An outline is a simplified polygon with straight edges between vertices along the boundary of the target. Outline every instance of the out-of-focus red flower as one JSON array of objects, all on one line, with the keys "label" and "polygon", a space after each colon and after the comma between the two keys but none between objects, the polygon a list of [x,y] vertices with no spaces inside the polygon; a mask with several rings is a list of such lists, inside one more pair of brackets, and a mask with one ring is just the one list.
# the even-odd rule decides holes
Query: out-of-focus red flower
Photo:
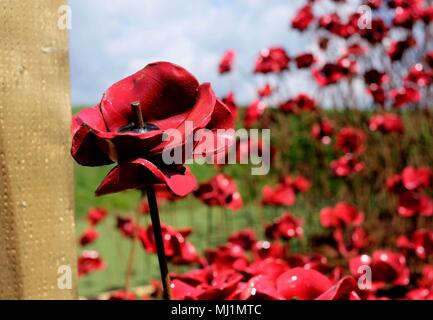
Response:
[{"label": "out-of-focus red flower", "polygon": [[131,239],[132,239],[136,236],[137,228],[138,228],[134,222],[132,218],[119,216],[117,217],[116,218],[116,227],[124,237]]},{"label": "out-of-focus red flower", "polygon": [[106,264],[104,260],[100,257],[98,252],[94,251],[84,251],[78,258],[78,274],[80,277],[85,275],[91,272],[99,271],[103,270],[106,266]]},{"label": "out-of-focus red flower", "polygon": [[225,270],[227,271],[217,273],[213,278],[210,284],[202,284],[198,287],[201,291],[196,297],[196,299],[201,300],[223,300],[230,299],[230,297],[234,295],[237,288],[240,283],[243,279],[242,275],[231,270]]},{"label": "out-of-focus red flower", "polygon": [[400,236],[397,240],[397,247],[413,252],[421,259],[425,260],[429,256],[433,254],[433,231],[426,229],[418,229],[409,238],[405,236]]},{"label": "out-of-focus red flower", "polygon": [[402,172],[401,174],[403,186],[408,190],[414,190],[420,188],[427,188],[433,185],[433,172],[429,167],[422,166],[418,168],[411,166],[407,166]]},{"label": "out-of-focus red flower", "polygon": [[334,132],[334,128],[335,128],[333,121],[330,120],[326,118],[322,118],[318,123],[316,123],[312,126],[311,133],[312,137],[317,140],[322,142],[323,144],[327,145],[331,143],[331,137]]},{"label": "out-of-focus red flower", "polygon": [[132,292],[123,290],[119,290],[112,293],[111,293],[108,299],[109,300],[135,300],[138,298]]},{"label": "out-of-focus red flower", "polygon": [[326,276],[315,270],[300,268],[293,268],[282,274],[278,279],[276,285],[279,292],[285,299],[292,300],[294,299],[299,300],[311,300],[316,298],[331,288],[332,284],[330,280]]},{"label": "out-of-focus red flower", "polygon": [[294,216],[289,212],[285,212],[279,217],[274,220],[271,224],[266,226],[265,231],[266,236],[271,239],[278,239],[289,240],[293,238],[299,238],[303,237],[303,220]]},{"label": "out-of-focus red flower", "polygon": [[230,299],[241,300],[282,300],[276,288],[275,281],[266,276],[262,275],[258,275],[253,277],[247,282],[239,284],[237,289]]},{"label": "out-of-focus red flower", "polygon": [[370,85],[375,84],[380,86],[388,82],[389,81],[389,77],[385,72],[381,72],[376,69],[370,69],[364,73],[364,80],[367,85]]},{"label": "out-of-focus red flower", "polygon": [[367,91],[372,97],[375,103],[379,104],[380,106],[384,106],[387,96],[385,91],[384,88],[376,84],[372,84],[368,86]]},{"label": "out-of-focus red flower", "polygon": [[270,47],[272,48],[265,49],[260,52],[259,56],[256,61],[255,66],[254,73],[279,73],[283,71],[288,69],[290,60],[290,58],[284,49],[280,47]]},{"label": "out-of-focus red flower", "polygon": [[404,28],[410,30],[411,30],[413,26],[417,20],[418,19],[417,14],[414,9],[415,8],[407,8],[398,7],[394,10],[394,14],[392,22],[394,26]]},{"label": "out-of-focus red flower", "polygon": [[103,208],[92,208],[87,212],[87,216],[86,218],[89,224],[93,226],[95,226],[105,219],[105,218],[107,215],[107,210]]},{"label": "out-of-focus red flower", "polygon": [[279,184],[274,187],[268,186],[264,186],[262,190],[262,205],[285,206],[290,206],[294,204],[296,200],[296,193],[300,192],[304,192],[308,191],[311,186],[311,182],[303,176],[297,176],[294,180],[291,176],[287,176],[282,178]]},{"label": "out-of-focus red flower", "polygon": [[220,74],[224,74],[230,72],[232,69],[234,60],[236,56],[236,52],[233,50],[227,50],[223,55],[220,61],[218,68]]},{"label": "out-of-focus red flower", "polygon": [[311,4],[307,4],[301,8],[297,13],[295,17],[292,20],[291,24],[293,28],[298,30],[302,32],[303,31],[307,29],[313,21],[314,20],[314,16]]},{"label": "out-of-focus red flower", "polygon": [[200,184],[199,188],[194,192],[194,196],[196,197],[206,204],[210,206],[218,206],[226,208],[233,210],[238,210],[242,208],[243,204],[242,198],[239,192],[235,181],[226,175],[222,174],[218,174],[208,181],[208,182]]},{"label": "out-of-focus red flower", "polygon": [[431,70],[426,70],[420,62],[409,69],[407,76],[406,75],[405,80],[414,84],[421,87],[429,86],[432,82],[433,78],[433,74]]},{"label": "out-of-focus red flower", "polygon": [[385,23],[382,18],[378,17],[377,18],[373,18],[371,22],[371,28],[367,28],[361,29],[358,31],[359,35],[370,43],[374,45],[380,43],[387,36],[389,29],[389,28]]},{"label": "out-of-focus red flower", "polygon": [[423,193],[407,191],[402,193],[399,195],[398,212],[400,216],[406,218],[410,218],[418,214],[429,217],[433,215],[433,199],[429,196]]},{"label": "out-of-focus red flower", "polygon": [[366,5],[370,7],[371,9],[375,10],[379,9],[382,5],[382,0],[366,0]]},{"label": "out-of-focus red flower", "polygon": [[[176,265],[199,263],[199,257],[196,250],[192,244],[185,239],[191,233],[191,229],[180,230],[176,230],[172,227],[164,224],[161,226],[165,252],[168,261]],[[138,232],[138,237],[145,250],[150,253],[156,253],[157,251],[152,225],[150,225],[146,228],[140,228]]]},{"label": "out-of-focus red flower", "polygon": [[254,244],[254,245],[252,249],[254,259],[257,260],[263,260],[268,258],[283,259],[285,258],[287,252],[286,251],[286,247],[284,246],[280,243],[276,242],[263,241],[259,241]]},{"label": "out-of-focus red flower", "polygon": [[368,51],[368,48],[357,43],[356,43],[349,45],[345,50],[345,55],[347,56],[351,55],[358,56],[362,55]]},{"label": "out-of-focus red flower", "polygon": [[349,260],[349,268],[351,272],[355,277],[363,274],[364,270],[360,270],[362,266],[367,266],[371,268],[372,281],[371,285],[373,290],[381,289],[388,285],[399,286],[404,286],[409,284],[410,272],[406,264],[406,258],[402,254],[384,250],[378,250],[373,252],[372,256],[366,255],[357,256]]},{"label": "out-of-focus red flower", "polygon": [[90,228],[83,232],[83,233],[80,238],[80,244],[81,246],[85,246],[90,244],[96,241],[99,235],[97,231],[94,229]]},{"label": "out-of-focus red flower", "polygon": [[327,63],[319,68],[312,68],[312,74],[314,79],[319,86],[326,86],[337,83],[339,81],[344,78],[347,71],[342,65],[334,63]]},{"label": "out-of-focus red flower", "polygon": [[274,147],[263,144],[263,140],[250,137],[247,139],[239,139],[236,144],[236,161],[241,164],[248,163],[248,160],[255,157],[261,157],[264,159],[269,159],[270,164],[272,164],[275,156],[276,151]]},{"label": "out-of-focus red flower", "polygon": [[343,27],[340,16],[336,13],[329,13],[319,17],[318,24],[319,28],[329,31],[329,32],[337,35],[340,34],[341,30]]},{"label": "out-of-focus red flower", "polygon": [[394,132],[399,133],[404,133],[404,125],[402,120],[400,116],[396,114],[384,113],[386,114],[378,114],[370,117],[369,122],[369,129],[372,131],[379,131],[386,134]]},{"label": "out-of-focus red flower", "polygon": [[208,249],[205,251],[205,255],[209,263],[214,271],[218,272],[226,270],[232,270],[244,271],[247,267],[249,263],[248,258],[245,252],[241,246],[231,243],[230,243],[220,246],[215,249]]},{"label": "out-of-focus red flower", "polygon": [[257,240],[256,239],[256,234],[254,230],[250,229],[245,229],[243,230],[237,231],[230,235],[228,242],[239,245],[240,246],[245,250],[251,250]]},{"label": "out-of-focus red flower", "polygon": [[257,93],[260,98],[268,97],[272,95],[273,91],[273,89],[269,83],[266,83],[265,85],[257,90]]},{"label": "out-of-focus red flower", "polygon": [[348,276],[345,276],[334,285],[327,290],[314,300],[362,300],[357,293],[358,288],[356,280],[352,277]]},{"label": "out-of-focus red flower", "polygon": [[225,105],[229,108],[234,118],[237,118],[238,116],[238,108],[235,101],[235,96],[233,91],[230,91],[222,100]]},{"label": "out-of-focus red flower", "polygon": [[397,41],[392,41],[388,50],[388,56],[390,57],[391,61],[396,61],[401,60],[405,52],[410,48],[415,46],[416,42],[415,38],[411,37],[407,37],[406,39]]},{"label": "out-of-focus red flower", "polygon": [[195,300],[197,296],[201,293],[202,293],[202,289],[198,287],[190,285],[182,281],[177,279],[173,279],[170,284],[171,288],[172,298],[174,300]]},{"label": "out-of-focus red flower", "polygon": [[338,177],[346,177],[353,174],[361,172],[365,168],[365,164],[357,159],[356,157],[351,154],[346,154],[335,160],[331,161],[330,166],[331,169],[333,174]]},{"label": "out-of-focus red flower", "polygon": [[[111,170],[97,189],[96,194],[101,195],[122,191],[127,189],[142,188],[148,185],[165,184],[177,195],[186,195],[196,187],[195,179],[182,164],[166,165],[162,160],[162,153],[167,147],[172,148],[184,146],[193,133],[207,129],[213,134],[217,134],[215,129],[230,129],[234,127],[234,121],[230,111],[215,95],[209,83],[200,85],[194,76],[179,66],[166,62],[156,62],[148,65],[143,69],[111,86],[105,93],[100,103],[92,108],[85,108],[73,118],[72,125],[73,138],[71,152],[75,160],[80,164],[86,166],[100,166],[118,162],[117,166]],[[144,122],[144,128],[137,128],[131,106],[135,102],[139,102]],[[165,130],[176,128],[181,132],[181,140],[174,142],[163,138]],[[204,141],[199,141],[200,147],[213,154],[216,150],[204,147]],[[233,140],[230,136],[223,137],[216,135],[216,139]],[[192,130],[187,130],[186,121],[192,124]]]},{"label": "out-of-focus red flower", "polygon": [[425,265],[422,267],[422,271],[420,279],[418,281],[418,287],[409,291],[406,296],[407,299],[412,300],[433,300],[433,265]]},{"label": "out-of-focus red flower", "polygon": [[304,93],[301,93],[292,99],[290,99],[283,103],[279,106],[280,110],[281,110],[286,113],[296,113],[300,112],[311,111],[315,109],[316,107],[316,102],[313,98],[308,95]]},{"label": "out-of-focus red flower", "polygon": [[323,208],[320,212],[320,222],[323,227],[328,228],[343,228],[349,226],[359,226],[364,220],[364,213],[357,210],[357,208],[346,202],[339,202],[333,207],[327,207]]},{"label": "out-of-focus red flower", "polygon": [[245,112],[244,119],[243,124],[244,122],[244,127],[248,129],[250,128],[257,122],[264,112],[267,106],[261,101],[257,99],[256,98],[249,106],[246,110]]},{"label": "out-of-focus red flower", "polygon": [[302,69],[311,67],[315,62],[316,60],[313,54],[311,53],[302,53],[297,56],[296,56],[295,60],[297,67],[297,68]]},{"label": "out-of-focus red flower", "polygon": [[346,231],[340,228],[338,228],[334,231],[333,236],[337,244],[337,248],[341,255],[345,257],[354,255],[358,254],[360,250],[365,248],[368,243],[368,237],[366,231],[361,227],[356,227]]},{"label": "out-of-focus red flower", "polygon": [[326,273],[330,271],[330,267],[328,263],[328,259],[325,256],[318,254],[302,255],[298,254],[296,255],[291,255],[286,258],[286,260],[292,268],[297,267],[301,267],[306,269],[310,269],[318,271],[322,273]]},{"label": "out-of-focus red flower", "polygon": [[265,276],[269,279],[273,280],[275,282],[280,275],[289,269],[288,263],[281,259],[275,258],[267,258],[263,260],[259,260],[252,262],[246,270],[247,274],[254,276],[261,275]]},{"label": "out-of-focus red flower", "polygon": [[336,148],[346,153],[350,153],[359,155],[365,151],[366,135],[362,130],[357,129],[353,127],[344,127],[337,133],[336,138]]}]

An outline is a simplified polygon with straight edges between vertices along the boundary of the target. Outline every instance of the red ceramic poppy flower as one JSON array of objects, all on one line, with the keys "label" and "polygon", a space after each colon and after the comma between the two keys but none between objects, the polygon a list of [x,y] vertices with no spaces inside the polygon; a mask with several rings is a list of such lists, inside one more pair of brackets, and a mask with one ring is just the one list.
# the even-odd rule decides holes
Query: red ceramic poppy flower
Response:
[{"label": "red ceramic poppy flower", "polygon": [[247,267],[249,263],[248,258],[244,250],[240,245],[229,243],[218,247],[214,249],[208,249],[205,251],[205,255],[211,267],[214,272],[220,272],[230,270],[244,271]]},{"label": "red ceramic poppy flower", "polygon": [[361,130],[351,127],[344,127],[337,133],[336,138],[336,148],[346,153],[359,154],[363,153],[365,149],[366,138],[366,134]]},{"label": "red ceramic poppy flower", "polygon": [[[100,103],[96,107],[83,109],[73,120],[72,130],[73,138],[71,154],[79,164],[87,166],[101,166],[115,162],[119,163],[105,178],[95,193],[100,195],[157,184],[165,184],[177,195],[186,195],[195,188],[195,179],[182,164],[165,164],[162,160],[162,152],[184,146],[187,140],[192,138],[192,134],[200,130],[230,129],[234,127],[233,118],[228,107],[216,98],[209,84],[201,84],[186,70],[174,64],[166,62],[156,62],[148,65],[143,69],[111,86],[105,93]],[[139,105],[143,118],[143,128],[138,128],[131,104]],[[179,141],[171,141],[174,139],[164,139],[166,130],[177,129],[180,134]],[[216,139],[233,139],[228,134],[223,137],[215,135]]]},{"label": "red ceramic poppy flower", "polygon": [[291,24],[293,28],[298,30],[302,32],[303,31],[307,29],[313,21],[314,17],[312,8],[311,4],[307,4],[300,9],[292,20]]},{"label": "red ceramic poppy flower", "polygon": [[357,210],[357,208],[346,202],[339,202],[333,207],[326,207],[321,210],[320,215],[320,222],[323,227],[328,228],[339,228],[349,226],[357,226],[361,224],[364,220],[364,213]]},{"label": "red ceramic poppy flower", "polygon": [[318,23],[319,28],[326,30],[333,34],[337,35],[340,34],[341,30],[343,26],[340,16],[336,13],[335,12],[333,13],[325,14],[319,18]]},{"label": "red ceramic poppy flower", "polygon": [[223,300],[230,299],[235,293],[235,292],[243,278],[241,274],[234,272],[231,270],[225,270],[227,271],[217,273],[213,278],[209,284],[205,283],[202,284],[198,287],[201,291],[196,297],[197,300]]},{"label": "red ceramic poppy flower", "polygon": [[[172,227],[164,224],[161,226],[165,252],[168,261],[176,265],[180,265],[198,263],[199,259],[197,252],[191,243],[186,240],[186,237],[191,233],[191,229],[180,230],[176,230]],[[138,237],[145,250],[149,253],[156,253],[157,251],[153,230],[153,226],[151,224],[146,228],[140,228],[138,232]]]},{"label": "red ceramic poppy flower", "polygon": [[414,84],[420,87],[423,87],[428,86],[432,83],[433,77],[433,72],[430,70],[426,70],[422,64],[418,63],[409,69],[408,73],[405,78],[406,81]]},{"label": "red ceramic poppy flower", "polygon": [[78,258],[78,274],[80,277],[85,275],[91,272],[99,271],[103,270],[106,266],[106,264],[104,260],[99,256],[98,252],[94,251],[84,251]]},{"label": "red ceramic poppy flower", "polygon": [[380,114],[372,116],[369,120],[369,129],[372,131],[379,131],[385,134],[394,132],[399,133],[404,133],[404,125],[402,120],[400,116],[396,114],[384,113],[386,114]]},{"label": "red ceramic poppy flower", "polygon": [[282,274],[278,279],[276,285],[279,292],[286,300],[311,300],[318,297],[332,287],[332,283],[326,276],[315,270],[300,268],[293,268]]},{"label": "red ceramic poppy flower", "polygon": [[88,229],[81,235],[80,240],[80,244],[81,246],[85,246],[90,244],[96,241],[99,235],[97,231],[93,229]]},{"label": "red ceramic poppy flower", "polygon": [[396,108],[400,108],[408,104],[413,103],[417,103],[419,102],[421,98],[421,94],[417,88],[409,87],[410,86],[407,86],[395,89],[394,89],[390,91],[390,96],[392,97],[393,101],[393,106]]},{"label": "red ceramic poppy flower", "polygon": [[389,81],[389,77],[385,72],[381,72],[376,69],[370,69],[364,73],[364,79],[365,83],[369,86],[375,84],[379,86],[385,84]]},{"label": "red ceramic poppy flower", "polygon": [[243,282],[239,284],[237,289],[234,293],[229,299],[232,300],[281,300],[282,298],[279,294],[276,288],[275,281],[266,276],[262,275],[258,275],[253,277],[247,282]]},{"label": "red ceramic poppy flower", "polygon": [[373,18],[371,22],[371,28],[364,28],[359,30],[359,35],[363,38],[369,42],[374,45],[379,43],[383,41],[383,39],[387,36],[389,29],[389,28],[385,23],[382,18],[378,17],[377,18]]},{"label": "red ceramic poppy flower", "polygon": [[433,68],[433,51],[429,51],[425,54],[424,59],[429,67],[432,68]]},{"label": "red ceramic poppy flower", "polygon": [[348,56],[350,55],[359,56],[367,52],[368,50],[368,48],[357,43],[356,43],[349,45],[345,50],[344,54]]},{"label": "red ceramic poppy flower", "polygon": [[312,74],[314,79],[319,86],[328,86],[334,84],[338,82],[344,78],[347,71],[342,65],[334,63],[327,63],[319,68],[312,68]]},{"label": "red ceramic poppy flower", "polygon": [[199,188],[194,192],[195,197],[196,197],[206,204],[210,206],[218,206],[230,209],[235,211],[241,209],[243,205],[242,198],[237,188],[236,182],[229,177],[223,174],[218,174],[209,181],[205,183],[200,184]]},{"label": "red ceramic poppy flower", "polygon": [[254,245],[252,249],[253,255],[256,260],[260,260],[270,258],[283,259],[285,258],[287,253],[286,250],[287,248],[280,243],[276,242],[263,241],[259,241],[254,244]]},{"label": "red ceramic poppy flower", "polygon": [[258,260],[250,264],[246,271],[249,275],[256,276],[261,275],[265,276],[269,279],[273,280],[275,282],[280,275],[289,269],[288,263],[281,259],[271,258],[273,257],[262,260]]},{"label": "red ceramic poppy flower", "polygon": [[372,282],[372,290],[380,289],[388,285],[399,286],[404,286],[409,283],[410,271],[406,264],[406,259],[402,254],[384,250],[378,250],[373,252],[372,256],[367,255],[363,255],[352,258],[349,262],[349,267],[351,272],[354,276],[358,276],[363,272],[361,266],[368,266],[371,268]]},{"label": "red ceramic poppy flower", "polygon": [[423,193],[411,191],[407,191],[399,194],[398,212],[400,216],[406,218],[410,218],[418,214],[428,217],[433,216],[433,199],[429,196]]},{"label": "red ceramic poppy flower", "polygon": [[127,238],[132,239],[136,236],[137,229],[138,227],[134,222],[132,218],[119,216],[117,217],[116,218],[116,228],[120,231],[121,235]]},{"label": "red ceramic poppy flower", "polygon": [[392,41],[388,50],[388,55],[393,62],[396,61],[401,60],[405,52],[410,48],[415,46],[416,44],[416,39],[410,36],[406,38],[407,39],[396,41]]},{"label": "red ceramic poppy flower", "polygon": [[279,47],[270,47],[272,48],[262,50],[259,56],[256,61],[254,73],[279,73],[283,71],[288,69],[290,60],[290,58],[287,53],[283,48]]},{"label": "red ceramic poppy flower", "polygon": [[322,142],[323,144],[327,145],[331,143],[331,137],[334,132],[334,128],[335,128],[333,121],[329,120],[330,119],[323,118],[317,123],[316,123],[312,126],[311,133],[312,137],[317,140]]},{"label": "red ceramic poppy flower", "polygon": [[366,5],[368,5],[371,9],[375,10],[379,9],[382,5],[382,0],[368,0],[366,1]]},{"label": "red ceramic poppy flower", "polygon": [[338,177],[347,177],[347,176],[361,172],[365,168],[365,164],[357,159],[356,157],[349,153],[348,153],[335,160],[331,161],[330,166],[331,169],[333,174]]},{"label": "red ceramic poppy flower", "polygon": [[256,242],[256,234],[254,230],[250,229],[245,229],[243,230],[237,231],[230,235],[228,242],[239,245],[240,246],[245,250],[251,250],[254,245]]},{"label": "red ceramic poppy flower", "polygon": [[302,53],[297,56],[296,56],[295,60],[297,67],[297,68],[302,69],[311,67],[315,62],[316,60],[313,54],[309,53]]},{"label": "red ceramic poppy flower", "polygon": [[107,215],[107,210],[103,208],[92,208],[87,212],[87,216],[86,218],[89,224],[93,226],[95,226],[105,219],[105,218]]},{"label": "red ceramic poppy flower", "polygon": [[338,228],[334,231],[333,236],[337,244],[337,248],[340,254],[345,257],[354,255],[358,254],[360,250],[365,248],[368,243],[368,237],[366,231],[361,227],[356,227],[345,230]]},{"label": "red ceramic poppy flower", "polygon": [[429,256],[433,255],[433,231],[425,229],[418,229],[412,234],[410,238],[406,237],[407,236],[402,236],[397,239],[397,247],[408,250],[415,253],[419,258],[425,260]]},{"label": "red ceramic poppy flower", "polygon": [[267,106],[263,102],[258,99],[255,99],[249,106],[246,110],[245,112],[244,119],[243,124],[244,122],[244,127],[248,129],[252,127],[260,118],[264,112]]},{"label": "red ceramic poppy flower", "polygon": [[289,240],[293,238],[299,238],[303,237],[303,220],[294,216],[289,212],[285,212],[279,217],[274,220],[270,225],[266,226],[265,231],[266,236],[271,239],[278,239]]},{"label": "red ceramic poppy flower", "polygon": [[283,206],[290,206],[294,204],[296,200],[296,193],[308,191],[311,187],[311,183],[308,179],[300,175],[295,178],[288,176],[282,178],[279,183],[274,187],[268,186],[264,186],[262,190],[262,205]]},{"label": "red ceramic poppy flower", "polygon": [[273,91],[273,89],[269,83],[266,83],[265,85],[257,90],[257,93],[260,98],[268,97],[272,95]]},{"label": "red ceramic poppy flower", "polygon": [[234,50],[227,50],[223,55],[221,59],[218,67],[220,75],[221,74],[222,74],[230,72],[232,69],[234,60],[236,56],[236,54]]}]

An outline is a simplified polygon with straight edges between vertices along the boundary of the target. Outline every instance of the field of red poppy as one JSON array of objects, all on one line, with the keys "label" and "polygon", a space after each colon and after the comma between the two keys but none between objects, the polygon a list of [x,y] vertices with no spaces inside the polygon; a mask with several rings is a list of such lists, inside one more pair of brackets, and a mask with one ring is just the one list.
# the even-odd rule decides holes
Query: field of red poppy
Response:
[{"label": "field of red poppy", "polygon": [[[429,1],[386,1],[366,0],[371,15],[355,10],[347,14],[320,14],[315,1],[308,1],[291,21],[291,28],[302,34],[315,34],[317,49],[293,57],[281,45],[262,50],[254,63],[254,74],[264,81],[246,109],[237,107],[234,91],[218,99],[207,84],[201,84],[185,69],[170,63],[151,64],[111,87],[97,107],[82,109],[74,118],[72,156],[81,166],[76,166],[76,199],[81,251],[78,261],[81,294],[88,297],[104,296],[113,299],[161,298],[186,299],[352,299],[433,299],[433,115],[430,104],[433,80],[433,41],[432,31],[433,9]],[[270,130],[270,140],[232,138],[237,162],[250,157],[253,149],[259,152],[256,157],[270,156],[270,170],[263,175],[251,175],[254,164],[194,164],[187,166],[168,166],[160,159],[164,145],[158,135],[164,128],[181,128],[182,146],[186,143],[185,120],[194,121],[194,130],[208,129],[218,139],[229,138],[217,135],[217,129],[240,128]],[[290,94],[286,79],[295,76],[293,70],[310,73],[315,86],[311,93]],[[236,51],[226,50],[218,67],[222,80],[236,68]],[[206,155],[220,159],[221,153],[205,147]],[[128,83],[134,83],[134,90],[127,91]],[[200,140],[194,150],[206,143]],[[162,228],[154,217],[161,217]],[[114,163],[112,171],[104,166]],[[166,106],[179,106],[177,111]]]}]

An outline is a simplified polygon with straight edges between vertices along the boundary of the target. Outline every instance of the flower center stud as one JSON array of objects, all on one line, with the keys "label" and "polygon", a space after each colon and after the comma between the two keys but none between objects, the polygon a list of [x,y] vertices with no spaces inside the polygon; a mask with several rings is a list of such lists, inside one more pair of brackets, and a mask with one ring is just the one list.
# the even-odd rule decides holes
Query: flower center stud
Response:
[{"label": "flower center stud", "polygon": [[150,123],[144,122],[140,104],[138,101],[131,103],[131,108],[133,116],[133,122],[126,125],[119,129],[119,132],[124,133],[128,132],[139,133],[145,133],[157,130],[161,130],[160,129],[159,127],[155,125]]}]

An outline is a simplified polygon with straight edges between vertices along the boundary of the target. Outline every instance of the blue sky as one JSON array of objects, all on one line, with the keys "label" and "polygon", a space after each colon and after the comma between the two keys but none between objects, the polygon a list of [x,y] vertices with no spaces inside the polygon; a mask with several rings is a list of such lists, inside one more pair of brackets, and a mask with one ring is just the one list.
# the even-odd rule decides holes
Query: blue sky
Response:
[{"label": "blue sky", "polygon": [[[70,43],[72,86],[72,101],[73,105],[97,103],[105,89],[118,80],[140,69],[150,62],[161,60],[174,62],[184,67],[196,75],[201,82],[211,82],[217,94],[221,96],[233,87],[240,102],[246,102],[252,99],[254,92],[253,80],[257,83],[265,81],[259,77],[252,78],[251,71],[254,60],[260,50],[271,45],[283,45],[293,56],[308,47],[309,43],[295,32],[289,32],[289,21],[304,0],[150,0],[69,0],[72,11],[72,29],[70,33]],[[221,55],[228,47],[237,51],[236,71],[233,75],[226,77],[218,76],[217,65]],[[292,85],[298,89],[305,88],[305,83],[298,83],[295,76]]]}]

